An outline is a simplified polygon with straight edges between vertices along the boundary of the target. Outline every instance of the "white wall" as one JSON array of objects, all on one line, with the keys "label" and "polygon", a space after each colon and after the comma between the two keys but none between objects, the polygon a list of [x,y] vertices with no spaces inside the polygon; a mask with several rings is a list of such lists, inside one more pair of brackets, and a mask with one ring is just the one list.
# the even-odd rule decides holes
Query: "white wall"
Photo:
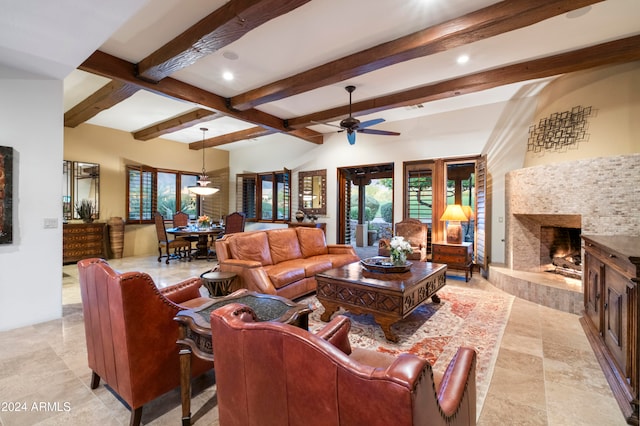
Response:
[{"label": "white wall", "polygon": [[[61,171],[63,144],[62,119],[63,115],[62,104],[63,85],[61,80],[46,80],[7,68],[0,67],[0,145],[14,148],[13,200],[13,244],[0,246],[0,331],[49,320],[60,317],[62,312],[61,294],[62,290]],[[54,218],[57,222],[56,229],[44,229],[44,218]]]}]

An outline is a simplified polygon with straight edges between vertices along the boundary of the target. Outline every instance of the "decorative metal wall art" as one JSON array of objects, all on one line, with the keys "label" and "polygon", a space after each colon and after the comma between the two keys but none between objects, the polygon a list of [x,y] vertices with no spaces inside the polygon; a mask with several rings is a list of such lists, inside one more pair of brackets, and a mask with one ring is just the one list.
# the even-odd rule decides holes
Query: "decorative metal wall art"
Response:
[{"label": "decorative metal wall art", "polygon": [[532,151],[536,153],[553,150],[557,152],[566,152],[567,149],[578,149],[578,143],[588,140],[587,127],[587,118],[593,115],[593,111],[591,106],[587,107],[577,106],[568,111],[551,114],[549,117],[541,119],[537,125],[532,125],[529,129],[529,135],[527,147],[527,151]]},{"label": "decorative metal wall art", "polygon": [[13,165],[13,148],[0,146],[0,244],[11,244],[13,239],[12,226],[12,187]]}]

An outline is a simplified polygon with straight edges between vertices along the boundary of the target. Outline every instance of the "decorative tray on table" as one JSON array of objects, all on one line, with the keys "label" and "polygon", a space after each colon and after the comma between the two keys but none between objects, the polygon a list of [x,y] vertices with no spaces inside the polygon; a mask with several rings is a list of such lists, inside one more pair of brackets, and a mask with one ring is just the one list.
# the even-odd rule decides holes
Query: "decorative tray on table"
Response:
[{"label": "decorative tray on table", "polygon": [[408,261],[405,262],[405,265],[394,265],[389,257],[376,256],[374,257],[366,258],[361,260],[360,262],[365,269],[372,272],[387,273],[400,273],[409,271],[411,269],[412,263]]}]

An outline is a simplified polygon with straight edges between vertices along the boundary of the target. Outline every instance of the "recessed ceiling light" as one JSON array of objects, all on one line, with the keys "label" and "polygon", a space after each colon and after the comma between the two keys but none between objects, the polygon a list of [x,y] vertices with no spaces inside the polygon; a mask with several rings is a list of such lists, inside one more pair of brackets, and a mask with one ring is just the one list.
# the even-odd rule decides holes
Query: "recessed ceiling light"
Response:
[{"label": "recessed ceiling light", "polygon": [[457,63],[460,64],[464,64],[468,62],[470,58],[469,57],[468,55],[464,54],[462,55],[460,55],[457,59]]},{"label": "recessed ceiling light", "polygon": [[587,14],[592,8],[591,6],[588,6],[568,12],[565,16],[569,19],[573,19],[578,18]]},{"label": "recessed ceiling light", "polygon": [[233,80],[234,78],[234,74],[229,71],[225,71],[222,76],[223,76],[224,80],[229,81]]},{"label": "recessed ceiling light", "polygon": [[236,60],[240,57],[235,52],[231,51],[227,51],[223,52],[223,57],[230,60]]}]

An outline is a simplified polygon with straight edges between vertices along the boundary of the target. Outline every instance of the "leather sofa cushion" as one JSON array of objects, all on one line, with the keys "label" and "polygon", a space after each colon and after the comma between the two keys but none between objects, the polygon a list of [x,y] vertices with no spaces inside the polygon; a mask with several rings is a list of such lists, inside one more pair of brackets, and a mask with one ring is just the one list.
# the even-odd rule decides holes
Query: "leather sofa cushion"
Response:
[{"label": "leather sofa cushion", "polygon": [[271,265],[264,267],[265,272],[266,272],[275,288],[279,289],[298,280],[305,278],[305,270],[303,266],[296,261],[287,261],[275,265]]},{"label": "leather sofa cushion", "polygon": [[307,258],[328,253],[324,231],[319,228],[313,228],[297,227],[296,229],[301,250],[303,257]]},{"label": "leather sofa cushion", "polygon": [[294,259],[298,259],[302,257],[302,255],[295,228],[273,229],[266,233],[267,235],[273,263],[276,264]]},{"label": "leather sofa cushion", "polygon": [[314,259],[319,260],[327,261],[331,263],[331,268],[337,268],[346,265],[350,263],[359,262],[360,258],[356,255],[336,254],[324,254],[326,255],[315,256]]},{"label": "leather sofa cushion", "polygon": [[253,232],[235,236],[235,237],[229,240],[229,247],[233,258],[237,259],[257,261],[261,263],[264,266],[271,265],[274,263],[271,256],[267,235],[265,232]]},{"label": "leather sofa cushion", "polygon": [[314,258],[302,259],[296,261],[304,268],[306,277],[314,277],[318,273],[320,273],[332,268],[333,267],[330,259],[312,257]]}]

